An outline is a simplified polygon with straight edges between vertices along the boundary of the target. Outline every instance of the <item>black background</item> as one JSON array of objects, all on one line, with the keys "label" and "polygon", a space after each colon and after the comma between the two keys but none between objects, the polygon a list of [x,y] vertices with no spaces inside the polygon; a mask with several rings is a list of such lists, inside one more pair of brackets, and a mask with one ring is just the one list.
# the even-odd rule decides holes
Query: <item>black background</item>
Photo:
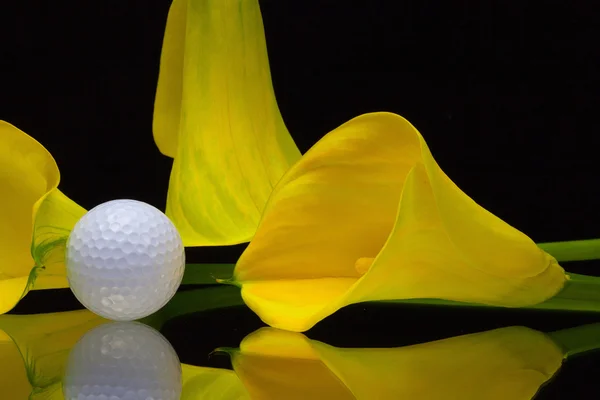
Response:
[{"label": "black background", "polygon": [[[438,163],[460,188],[483,206],[539,242],[600,237],[598,152],[600,123],[597,113],[600,95],[598,44],[600,29],[598,12],[589,1],[394,1],[261,0],[274,88],[286,125],[303,153],[327,132],[355,116],[371,111],[390,111],[403,115],[421,131]],[[54,156],[61,170],[61,190],[85,208],[116,198],[135,198],[164,209],[171,160],[160,154],[152,139],[151,125],[162,38],[170,1],[19,1],[0,4],[0,116],[40,141]],[[349,307],[316,326],[309,335],[336,345],[402,345],[519,323],[546,331],[599,321],[598,316],[583,314],[453,310],[411,307]],[[186,362],[213,365],[205,354],[217,346],[238,346],[239,340],[261,323],[250,311],[239,309],[212,313],[169,324],[164,330]],[[591,354],[568,363],[543,398],[598,398],[600,390],[592,377],[600,372],[600,358]],[[15,312],[59,310],[74,307],[69,290],[29,294]],[[235,262],[244,246],[189,250],[188,259],[194,262]],[[569,271],[600,275],[600,262],[564,264]]]}]

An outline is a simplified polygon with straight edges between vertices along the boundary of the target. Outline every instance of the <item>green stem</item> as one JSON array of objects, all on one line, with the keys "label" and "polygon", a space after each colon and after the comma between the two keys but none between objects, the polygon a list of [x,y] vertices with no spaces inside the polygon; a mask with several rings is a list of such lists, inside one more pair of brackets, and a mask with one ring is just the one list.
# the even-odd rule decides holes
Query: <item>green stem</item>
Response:
[{"label": "green stem", "polygon": [[591,239],[587,240],[566,241],[560,242],[539,243],[538,246],[545,251],[557,259],[559,262],[593,260],[600,259],[600,239]]},{"label": "green stem", "polygon": [[[600,312],[600,277],[587,276],[583,275],[568,273],[569,279],[562,290],[552,298],[537,305],[521,307],[525,309]],[[182,284],[218,285],[217,278],[226,280],[232,276],[235,264],[187,264]],[[173,310],[164,312],[176,313],[180,315],[192,312],[202,311],[201,304],[197,304],[199,294],[189,294],[197,291],[179,292],[175,299],[191,297],[189,300],[173,301],[163,310]],[[392,303],[445,306],[488,308],[500,308],[484,304],[467,303],[437,299],[410,299],[408,300],[399,300],[383,301],[379,303]],[[219,302],[224,301],[226,305],[228,301],[217,297],[215,301],[201,301],[207,304],[209,308],[216,308],[221,307]],[[232,302],[236,305],[243,304],[239,295],[239,288],[233,287],[229,290],[236,291]],[[201,292],[210,296],[212,292],[205,292]],[[169,314],[168,319],[174,316]]]},{"label": "green stem", "polygon": [[556,331],[549,334],[550,337],[559,345],[564,349],[566,358],[592,350],[600,349],[600,323],[596,323],[578,327]]},{"label": "green stem", "polygon": [[589,311],[600,312],[600,277],[582,275],[566,272],[569,278],[564,287],[557,295],[543,303],[539,304],[536,308],[541,308],[557,310]]},{"label": "green stem", "polygon": [[[549,310],[579,311],[594,312],[600,312],[600,277],[588,276],[568,273],[569,279],[562,290],[558,294],[542,303],[530,306],[520,307],[522,309]],[[408,300],[399,300],[383,301],[379,303],[392,303],[409,304],[428,305],[487,308],[501,308],[484,304],[467,303],[437,299],[412,299]]]},{"label": "green stem", "polygon": [[211,285],[218,284],[217,279],[227,279],[232,277],[235,264],[186,264],[186,268],[184,274],[182,284],[194,284]]},{"label": "green stem", "polygon": [[217,286],[179,292],[159,311],[139,321],[153,327],[158,330],[168,321],[174,318],[181,316],[210,310],[227,308],[244,305],[244,303],[240,293],[240,289],[234,286],[224,285]]},{"label": "green stem", "polygon": [[[583,275],[568,273],[569,279],[561,292],[543,303],[522,308],[531,309],[560,310],[600,312],[600,277],[587,276]],[[183,280],[183,284],[218,284],[217,279],[225,279],[231,277],[235,264],[187,264]],[[457,302],[437,299],[412,299],[408,300],[395,300],[386,302],[409,304],[416,304],[465,307],[493,307],[488,305]]]}]

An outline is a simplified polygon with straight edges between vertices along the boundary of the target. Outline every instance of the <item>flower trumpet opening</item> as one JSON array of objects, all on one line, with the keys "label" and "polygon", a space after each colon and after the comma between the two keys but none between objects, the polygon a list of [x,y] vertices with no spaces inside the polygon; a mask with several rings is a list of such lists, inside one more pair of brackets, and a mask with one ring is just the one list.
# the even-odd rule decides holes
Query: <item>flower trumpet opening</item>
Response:
[{"label": "flower trumpet opening", "polygon": [[523,306],[542,302],[560,290],[565,280],[564,272],[554,259],[537,247],[531,239],[478,205],[458,188],[440,169],[418,131],[402,117],[388,113],[372,113],[355,118],[326,135],[305,154],[280,180],[267,203],[258,231],[236,266],[233,279],[241,285],[243,299],[266,323],[279,328],[300,331],[308,329],[321,319],[346,305],[363,301],[422,298],[431,298],[505,306]]}]

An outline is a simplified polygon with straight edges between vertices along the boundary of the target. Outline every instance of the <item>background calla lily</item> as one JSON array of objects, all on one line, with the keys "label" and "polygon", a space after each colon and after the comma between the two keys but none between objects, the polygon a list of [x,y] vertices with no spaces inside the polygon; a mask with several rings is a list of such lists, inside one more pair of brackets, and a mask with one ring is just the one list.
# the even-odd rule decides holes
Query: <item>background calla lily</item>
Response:
[{"label": "background calla lily", "polygon": [[230,245],[249,241],[254,234],[264,207],[273,187],[287,169],[300,158],[300,154],[286,128],[279,112],[272,87],[261,15],[257,0],[176,0],[171,4],[164,38],[155,104],[153,129],[155,142],[162,153],[174,159],[169,185],[166,213],[177,227],[186,246]]},{"label": "background calla lily", "polygon": [[30,289],[68,288],[64,264],[64,245],[70,231],[78,219],[85,213],[84,209],[69,199],[57,188],[59,181],[59,173],[56,163],[50,154],[40,143],[9,123],[0,120],[0,186],[3,194],[0,199],[0,252],[2,256],[0,263],[0,314],[11,310]]},{"label": "background calla lily", "polygon": [[[595,324],[546,334],[524,327],[510,327],[450,338],[432,342],[397,348],[337,348],[315,340],[310,340],[302,334],[270,328],[262,328],[246,337],[237,349],[219,349],[230,354],[235,371],[253,398],[262,399],[321,399],[368,399],[383,398],[443,400],[452,399],[470,400],[493,399],[531,400],[541,387],[553,377],[567,355],[596,348],[600,345],[597,337],[599,326]],[[579,342],[575,347],[563,346],[564,342],[571,344]]]},{"label": "background calla lily", "polygon": [[269,325],[287,330],[304,331],[326,316],[351,303],[379,300],[431,298],[503,306],[518,307],[540,303],[556,294],[563,286],[567,277],[555,259],[543,251],[528,237],[478,205],[455,185],[437,165],[420,133],[402,117],[388,113],[372,113],[355,118],[326,135],[305,154],[282,178],[271,195],[256,235],[236,265],[232,282],[241,286],[244,301]]}]

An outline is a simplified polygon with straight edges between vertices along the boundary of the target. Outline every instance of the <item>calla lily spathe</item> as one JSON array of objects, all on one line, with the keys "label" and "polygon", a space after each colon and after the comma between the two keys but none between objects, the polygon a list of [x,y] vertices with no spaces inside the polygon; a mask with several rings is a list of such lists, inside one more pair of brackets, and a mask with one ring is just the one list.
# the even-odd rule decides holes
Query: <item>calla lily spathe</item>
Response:
[{"label": "calla lily spathe", "polygon": [[60,179],[58,167],[51,155],[40,143],[9,123],[0,120],[0,187],[2,191],[0,198],[0,253],[2,257],[0,261],[0,314],[11,310],[30,289],[68,288],[64,263],[64,245],[70,231],[85,210],[67,197],[57,188]]},{"label": "calla lily spathe", "polygon": [[527,236],[476,204],[445,175],[433,158],[421,134],[405,118],[389,113],[372,113],[355,118],[326,135],[305,154],[282,178],[271,195],[256,235],[237,263],[231,283],[241,286],[244,300],[269,326],[302,332],[340,308],[352,303],[380,300],[432,298],[500,306],[517,307],[540,303],[554,296],[565,285],[566,275],[553,257],[543,251]]},{"label": "calla lily spathe", "polygon": [[563,351],[548,335],[523,327],[509,327],[398,348],[337,348],[315,340],[311,340],[298,333],[263,328],[247,336],[237,349],[226,349],[231,356],[234,369],[252,397],[258,399],[389,399],[416,399],[441,400],[456,399],[467,400],[494,399],[531,400],[542,385],[552,378],[563,362]]},{"label": "calla lily spathe", "polygon": [[264,207],[273,187],[289,167],[300,158],[300,153],[289,134],[281,117],[273,91],[261,16],[257,0],[174,0],[170,8],[163,44],[155,104],[153,128],[155,142],[162,153],[174,159],[168,190],[166,214],[176,225],[186,246],[205,246],[226,245],[248,242],[254,234]]}]

